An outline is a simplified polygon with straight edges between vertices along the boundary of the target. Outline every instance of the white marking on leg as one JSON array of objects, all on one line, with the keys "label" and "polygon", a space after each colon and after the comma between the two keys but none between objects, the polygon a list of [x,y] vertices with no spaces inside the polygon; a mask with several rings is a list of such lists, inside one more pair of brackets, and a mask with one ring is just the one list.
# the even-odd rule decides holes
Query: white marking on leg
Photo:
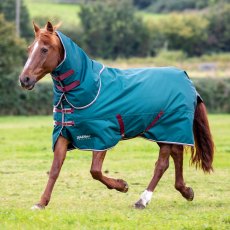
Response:
[{"label": "white marking on leg", "polygon": [[32,206],[31,209],[31,210],[35,211],[33,210],[41,210],[45,209],[45,207],[38,204],[36,204]]},{"label": "white marking on leg", "polygon": [[140,199],[143,205],[146,207],[147,204],[150,203],[152,196],[153,192],[146,190],[141,194]]}]

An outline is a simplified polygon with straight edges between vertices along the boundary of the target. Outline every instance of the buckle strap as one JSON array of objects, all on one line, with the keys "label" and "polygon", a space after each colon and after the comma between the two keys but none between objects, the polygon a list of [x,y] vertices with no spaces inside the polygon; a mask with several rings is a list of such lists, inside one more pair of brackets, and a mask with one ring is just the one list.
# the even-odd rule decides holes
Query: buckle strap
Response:
[{"label": "buckle strap", "polygon": [[56,77],[51,77],[55,80],[58,81],[62,81],[67,78],[73,74],[74,74],[74,70],[70,69],[69,71],[65,72],[65,73],[60,75]]},{"label": "buckle strap", "polygon": [[68,85],[63,87],[61,86],[56,85],[57,89],[63,92],[63,93],[67,92],[80,85],[80,81],[78,80],[76,81],[75,81]]},{"label": "buckle strap", "polygon": [[120,133],[123,139],[125,136],[125,129],[123,120],[121,115],[119,114],[117,115],[116,116],[116,117],[118,121],[120,128]]},{"label": "buckle strap", "polygon": [[60,126],[74,126],[74,121],[62,122],[54,121],[54,124]]},{"label": "buckle strap", "polygon": [[73,108],[59,109],[55,107],[53,108],[53,112],[58,112],[66,114],[71,114],[75,111],[74,110]]}]

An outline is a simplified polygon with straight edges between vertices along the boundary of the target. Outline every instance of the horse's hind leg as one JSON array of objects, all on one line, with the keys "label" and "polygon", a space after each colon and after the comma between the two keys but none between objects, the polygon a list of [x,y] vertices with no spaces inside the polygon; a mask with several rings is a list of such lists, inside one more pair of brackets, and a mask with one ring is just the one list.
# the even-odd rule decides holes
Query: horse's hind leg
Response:
[{"label": "horse's hind leg", "polygon": [[152,192],[153,192],[162,176],[169,166],[169,159],[171,151],[171,145],[158,143],[160,147],[160,150],[158,159],[155,165],[154,175],[150,183],[147,188],[142,194],[140,198],[135,204],[135,208],[142,209],[146,207],[146,206],[150,201],[152,196]]},{"label": "horse's hind leg", "polygon": [[186,187],[183,176],[183,146],[181,145],[173,145],[171,155],[174,161],[175,167],[175,188],[181,193],[183,197],[189,201],[192,201],[194,197],[194,193],[191,187]]},{"label": "horse's hind leg", "polygon": [[110,189],[115,189],[118,191],[123,192],[127,192],[128,190],[128,185],[125,181],[121,179],[117,179],[109,178],[103,175],[102,172],[102,166],[106,153],[106,151],[93,151],[93,155],[91,168],[90,172],[92,176],[95,180],[98,180],[105,185]]}]

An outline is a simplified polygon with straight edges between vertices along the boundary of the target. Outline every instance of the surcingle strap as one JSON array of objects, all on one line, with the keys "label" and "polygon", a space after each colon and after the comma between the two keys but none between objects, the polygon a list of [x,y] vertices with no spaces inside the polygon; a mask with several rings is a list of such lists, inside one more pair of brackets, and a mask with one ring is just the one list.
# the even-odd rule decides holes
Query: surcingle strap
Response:
[{"label": "surcingle strap", "polygon": [[75,111],[74,110],[73,108],[59,109],[55,107],[53,108],[53,112],[58,112],[66,114],[71,114]]},{"label": "surcingle strap", "polygon": [[61,76],[53,77],[53,79],[58,81],[62,81],[67,78],[73,74],[74,74],[74,69],[73,71],[72,69],[68,71],[63,74],[59,75]]},{"label": "surcingle strap", "polygon": [[66,86],[60,86],[56,85],[56,86],[58,89],[59,90],[63,92],[63,93],[67,92],[80,85],[80,81],[78,80],[76,81],[75,81],[70,84]]},{"label": "surcingle strap", "polygon": [[60,126],[74,126],[74,121],[62,122],[54,121],[54,124]]}]

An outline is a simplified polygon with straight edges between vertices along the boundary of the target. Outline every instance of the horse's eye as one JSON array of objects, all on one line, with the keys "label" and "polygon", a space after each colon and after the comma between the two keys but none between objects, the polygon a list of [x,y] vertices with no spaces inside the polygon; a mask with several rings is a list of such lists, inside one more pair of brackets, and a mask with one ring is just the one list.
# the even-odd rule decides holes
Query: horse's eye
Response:
[{"label": "horse's eye", "polygon": [[48,52],[48,49],[43,47],[42,49],[41,47],[41,52],[45,54],[46,53]]}]

